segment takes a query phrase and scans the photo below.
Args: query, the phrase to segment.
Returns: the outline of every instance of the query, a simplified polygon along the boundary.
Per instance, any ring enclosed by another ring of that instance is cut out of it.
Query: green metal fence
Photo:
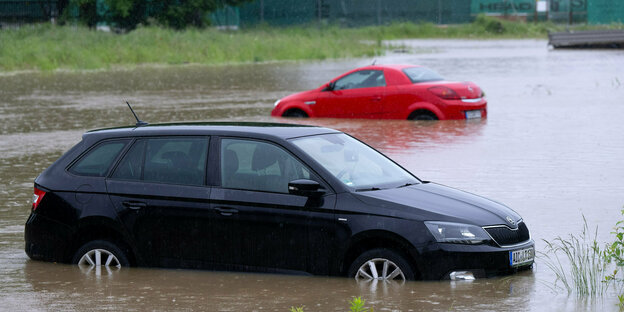
[[[341,5],[336,5],[330,6],[329,13],[329,20],[348,25],[371,25],[388,24],[394,22],[408,21],[413,22],[430,22],[438,24],[454,24],[470,22],[470,1],[456,0],[422,0],[418,1],[400,0],[389,1],[387,0],[345,0],[337,2]]]
[[[270,25],[285,26],[296,24],[302,24],[319,21],[339,24],[348,26],[376,25],[402,21],[421,22],[431,22],[439,24],[450,24],[465,23],[471,21],[469,0],[297,0],[258,0],[240,7],[241,26],[248,26],[260,23],[266,23]]]
[[[232,29],[238,29],[240,22],[240,13],[238,7],[232,7],[226,6],[225,8],[219,9],[216,11],[211,13],[210,16],[211,25],[223,28]]]
[[[233,28],[258,25],[264,23],[276,26],[285,26],[320,22],[351,26],[378,25],[404,21],[415,22],[430,22],[438,24],[456,24],[470,22],[479,14],[531,21],[537,20],[549,20],[560,23],[580,23],[605,24],[624,21],[624,0],[255,0],[238,8],[227,6],[210,14],[210,20],[214,26]],[[0,0],[0,23],[17,23],[53,20],[59,17],[70,1],[66,0],[51,1],[47,0]],[[159,10],[159,0],[147,0],[149,10]],[[105,0],[97,0],[98,14],[106,11]],[[77,18],[78,10],[70,6],[67,16]]]
[[[256,1],[240,6],[240,21],[242,27],[255,25],[265,23],[272,25],[281,26],[310,23],[316,19],[318,8],[317,6],[319,1],[315,0],[256,0]]]
[[[31,1],[11,0],[0,0],[0,23],[32,22],[39,21],[48,21],[59,16],[59,10],[58,5],[59,1],[53,1],[35,0]]]
[[[588,23],[593,24],[601,24],[620,23],[624,23],[624,1],[618,0],[588,0],[587,17]]]
[[[471,12],[472,16],[483,14],[511,19],[517,19],[529,21],[542,20],[549,20],[560,23],[583,23],[587,22],[587,1],[595,1],[593,0],[542,0],[538,1],[534,0],[471,0]],[[543,4],[540,11],[538,4],[541,2]]]

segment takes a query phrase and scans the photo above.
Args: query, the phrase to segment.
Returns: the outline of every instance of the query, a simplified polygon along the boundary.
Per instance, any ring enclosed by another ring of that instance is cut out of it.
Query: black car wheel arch
[[[75,239],[68,250],[66,261],[72,263],[76,263],[74,258],[80,249],[87,244],[94,241],[105,241],[117,247],[122,252],[127,260],[127,265],[122,264],[122,266],[134,266],[142,262],[134,256],[138,254],[136,249],[129,247],[134,244],[130,244],[131,240],[126,238],[122,233],[121,229],[115,229],[113,221],[102,217],[89,217],[82,220],[74,235]]]
[[[131,265],[128,258],[122,249],[112,242],[105,240],[93,240],[83,245],[77,250],[72,259],[72,264],[87,265],[98,265],[116,267],[127,267]]]
[[[391,250],[400,255],[409,263],[412,273],[410,279],[420,279],[418,267],[417,253],[414,247],[405,239],[390,232],[377,230],[361,233],[350,243],[348,250],[345,253],[343,258],[342,269],[343,274],[352,277],[350,270],[355,261],[362,255],[372,250],[377,250],[384,249]]]
[[[353,261],[349,268],[348,276],[360,280],[366,280],[377,279],[391,281],[397,281],[414,280],[416,276],[408,257],[396,250],[387,248],[374,248],[363,253]]]

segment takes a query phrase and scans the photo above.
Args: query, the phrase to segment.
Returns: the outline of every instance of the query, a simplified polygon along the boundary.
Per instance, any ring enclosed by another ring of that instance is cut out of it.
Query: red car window
[[[365,88],[382,86],[386,86],[383,70],[363,70],[362,71],[358,71],[348,75],[336,81],[335,85],[334,90],[354,89],[361,88]]]

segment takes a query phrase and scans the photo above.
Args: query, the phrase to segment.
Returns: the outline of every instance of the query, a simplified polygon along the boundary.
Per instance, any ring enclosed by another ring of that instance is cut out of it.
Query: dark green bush
[[[140,24],[147,24],[148,20],[152,19],[157,21],[162,25],[176,29],[183,29],[191,26],[200,28],[210,24],[208,14],[226,5],[235,6],[253,0],[168,0],[160,1],[138,0],[70,0],[70,5],[64,10],[71,10],[77,8],[78,17],[81,22],[91,28],[95,27],[98,23],[103,22],[117,29],[124,31],[133,30]],[[64,16],[69,15],[64,11]]]
[[[505,27],[502,21],[496,18],[490,17],[483,15],[478,15],[474,22],[474,24],[475,24],[484,28],[487,32],[497,34],[501,34],[505,32]]]

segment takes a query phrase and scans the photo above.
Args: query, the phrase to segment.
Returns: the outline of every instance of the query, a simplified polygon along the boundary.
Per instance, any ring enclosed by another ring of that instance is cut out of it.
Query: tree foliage
[[[77,7],[78,17],[80,21],[90,27],[94,27],[103,22],[118,29],[125,31],[132,30],[140,24],[147,24],[151,21],[155,21],[164,26],[176,29],[183,29],[189,27],[204,27],[210,24],[209,13],[226,6],[235,6],[254,0],[165,0],[161,1],[145,0],[69,0],[71,4],[66,7],[66,11]]]

